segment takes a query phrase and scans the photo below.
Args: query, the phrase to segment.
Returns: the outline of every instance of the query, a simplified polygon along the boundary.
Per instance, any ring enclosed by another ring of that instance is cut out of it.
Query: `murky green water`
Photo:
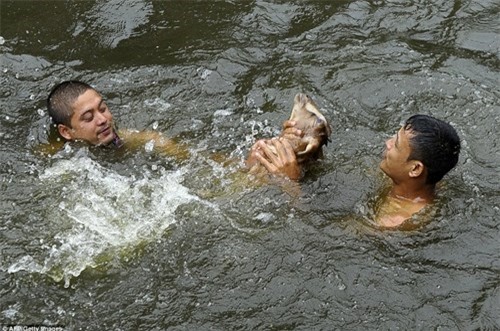
[[[499,122],[500,6],[496,1],[215,1],[96,0],[92,1],[3,1],[0,6],[0,153],[1,221],[0,244],[0,325],[60,325],[69,330],[470,330],[500,329],[500,250],[499,235],[500,149],[497,128]],[[410,114],[427,113],[451,122],[462,137],[463,151],[458,165],[441,184],[434,219],[414,231],[380,231],[371,225],[372,207],[387,183],[378,168],[383,142]],[[49,139],[45,100],[52,86],[66,78],[88,81],[105,95],[120,128],[156,130],[190,144],[194,154],[186,163],[152,154],[147,148],[123,154],[75,146],[49,158],[33,151]],[[311,168],[302,182],[300,196],[295,199],[275,185],[256,187],[236,185],[230,171],[206,157],[216,151],[241,161],[255,139],[275,135],[289,112],[296,92],[310,93],[331,121],[334,133],[323,160]]]

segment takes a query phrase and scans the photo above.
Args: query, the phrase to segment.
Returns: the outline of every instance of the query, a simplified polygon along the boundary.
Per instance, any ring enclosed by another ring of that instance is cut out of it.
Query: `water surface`
[[[63,325],[69,330],[115,329],[120,330],[345,330],[388,329],[491,330],[500,328],[499,177],[500,152],[497,125],[499,121],[500,5],[494,1],[203,1],[96,0],[90,1],[2,1],[0,27],[0,184],[1,188],[0,275],[0,325]],[[459,164],[442,182],[431,220],[410,231],[381,231],[370,221],[374,206],[388,184],[378,167],[384,142],[406,118],[417,113],[429,114],[453,123],[463,141]],[[186,163],[152,153],[148,147],[118,154],[76,145],[49,157],[36,153],[36,147],[52,139],[44,101],[53,85],[68,79],[86,80],[103,93],[120,128],[155,130],[189,144],[193,155]],[[292,100],[297,91],[310,94],[330,120],[334,131],[324,159],[308,169],[297,197],[275,183],[259,187],[241,184],[242,178],[234,175],[255,139],[275,135],[291,110]],[[226,169],[208,156],[218,154],[236,160]]]

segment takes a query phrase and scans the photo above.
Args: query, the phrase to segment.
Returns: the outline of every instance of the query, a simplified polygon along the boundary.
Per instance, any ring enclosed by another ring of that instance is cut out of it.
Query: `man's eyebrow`
[[[98,108],[100,108],[104,102],[104,100],[101,96],[100,102],[99,100]]]
[[[92,112],[93,108],[90,108],[86,110],[81,114],[80,118],[81,117],[83,117],[86,113],[91,112]],[[104,100],[101,96],[98,106],[99,109],[104,102]]]

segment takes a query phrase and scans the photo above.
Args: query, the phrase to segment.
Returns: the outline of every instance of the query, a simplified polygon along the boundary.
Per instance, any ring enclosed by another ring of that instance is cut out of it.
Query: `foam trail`
[[[172,224],[176,222],[175,211],[179,205],[192,204],[196,209],[196,202],[207,204],[188,192],[187,188],[181,184],[185,170],[170,171],[160,170],[155,173],[144,173],[142,178],[137,179],[133,176],[124,176],[102,166],[81,153],[69,159],[56,161],[55,164],[41,173],[40,180],[51,192],[47,204],[47,240],[50,244],[46,247],[47,255],[41,258],[44,262],[37,262],[31,255],[26,255],[8,268],[9,273],[23,270],[48,274],[57,281],[65,279],[65,286],[69,286],[70,279],[79,275],[86,267],[95,267],[143,243],[156,239]]]

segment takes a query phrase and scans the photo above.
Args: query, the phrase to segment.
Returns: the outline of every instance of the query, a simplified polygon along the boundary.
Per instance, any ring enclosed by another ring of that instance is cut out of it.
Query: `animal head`
[[[322,146],[327,144],[331,131],[330,125],[326,119],[321,113],[314,102],[306,94],[298,93],[295,97],[290,119],[296,122],[295,128],[300,129],[304,135],[298,136],[285,130],[279,136],[287,139],[294,151],[299,165],[311,160],[315,160],[322,156]],[[246,163],[249,168],[251,173],[261,173],[265,168],[259,163],[251,152],[247,158]],[[278,152],[273,148],[275,146],[267,145],[276,156]]]
[[[296,122],[295,127],[299,129],[304,133],[303,137],[300,137],[282,132],[281,136],[289,140],[297,156],[298,162],[301,163],[310,159],[315,159],[321,155],[321,147],[327,143],[331,134],[331,128],[327,120],[310,97],[302,93],[298,93],[295,97],[290,119]]]

